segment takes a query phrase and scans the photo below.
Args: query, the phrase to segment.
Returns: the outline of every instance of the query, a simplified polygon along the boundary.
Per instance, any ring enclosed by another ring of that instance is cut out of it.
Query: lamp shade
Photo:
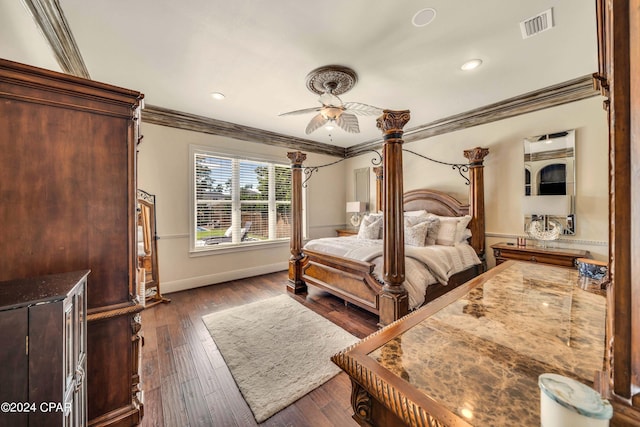
[[[366,202],[352,201],[346,203],[346,212],[351,213],[361,213],[366,211],[367,204]]]
[[[567,195],[547,195],[543,196],[524,196],[522,207],[524,215],[541,215],[564,216],[569,216],[572,212],[572,197]]]

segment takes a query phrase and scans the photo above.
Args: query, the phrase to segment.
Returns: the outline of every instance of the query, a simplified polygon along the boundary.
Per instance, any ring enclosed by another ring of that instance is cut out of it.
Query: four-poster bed
[[[377,208],[382,211],[382,257],[383,263],[382,274],[376,277],[374,273],[375,265],[371,262],[338,256],[320,251],[304,248],[302,244],[302,164],[306,158],[305,153],[293,152],[288,154],[292,167],[292,232],[288,290],[295,294],[306,293],[308,283],[380,316],[381,326],[392,322],[409,313],[409,299],[408,292],[404,285],[405,279],[404,211],[424,211],[444,217],[455,217],[472,216],[468,226],[471,231],[470,243],[481,262],[450,276],[447,284],[436,283],[426,287],[425,302],[429,302],[485,271],[483,160],[488,153],[488,149],[476,148],[465,151],[464,156],[468,159],[470,194],[469,205],[464,205],[452,197],[439,191],[423,189],[403,193],[402,170],[402,129],[409,119],[409,111],[385,111],[377,121],[378,127],[384,132],[383,167],[375,168],[377,177]]]

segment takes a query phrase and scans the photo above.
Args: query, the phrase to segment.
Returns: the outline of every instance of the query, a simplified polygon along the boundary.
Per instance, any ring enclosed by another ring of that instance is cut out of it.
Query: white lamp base
[[[361,217],[358,213],[355,213],[351,216],[350,221],[351,225],[354,227],[359,227],[361,222]]]

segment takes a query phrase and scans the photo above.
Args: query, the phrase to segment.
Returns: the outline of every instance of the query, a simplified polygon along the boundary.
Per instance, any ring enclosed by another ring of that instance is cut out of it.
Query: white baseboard
[[[209,285],[234,280],[282,271],[288,270],[288,261],[278,263],[254,267],[245,269],[229,271],[184,279],[164,282],[161,285],[162,293],[164,294],[186,290]]]

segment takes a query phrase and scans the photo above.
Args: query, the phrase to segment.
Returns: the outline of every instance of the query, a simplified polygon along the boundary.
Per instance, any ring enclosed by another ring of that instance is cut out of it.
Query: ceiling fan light
[[[339,108],[333,107],[324,107],[320,112],[320,113],[325,119],[330,120],[336,120],[343,112],[343,110]]]
[[[469,71],[477,68],[484,62],[480,59],[473,59],[464,63],[460,68],[465,71]]]

